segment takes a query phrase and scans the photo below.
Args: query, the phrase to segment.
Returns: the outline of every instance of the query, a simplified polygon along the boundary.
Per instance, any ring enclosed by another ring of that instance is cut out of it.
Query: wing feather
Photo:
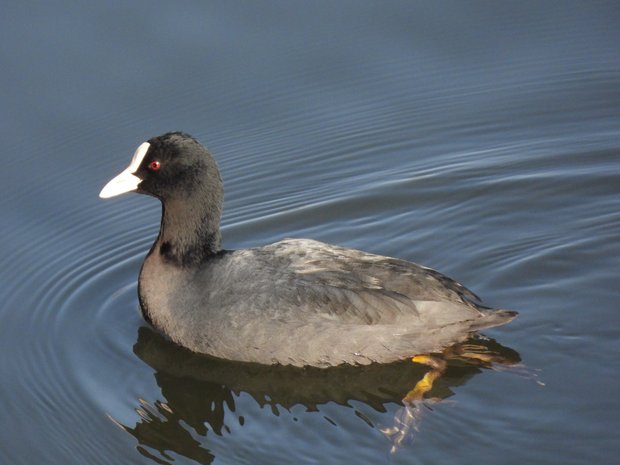
[[[371,325],[396,323],[404,319],[410,322],[416,319],[426,319],[420,312],[418,302],[443,302],[461,305],[477,314],[477,296],[458,283],[436,271],[410,262],[330,245],[311,240],[298,239],[281,241],[270,246],[269,253],[281,257],[281,272],[287,275],[285,281],[294,281],[294,286],[282,286],[280,296],[286,300],[294,300],[296,304],[322,318],[336,318],[343,323],[354,323]],[[424,308],[432,308],[436,311],[438,306],[423,305]],[[295,296],[286,296],[293,291]]]

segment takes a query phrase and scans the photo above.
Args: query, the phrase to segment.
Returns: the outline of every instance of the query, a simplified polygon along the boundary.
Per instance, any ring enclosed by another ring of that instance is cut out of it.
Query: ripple
[[[90,436],[101,435],[101,417],[91,415],[102,410],[101,399],[109,399],[102,392],[106,375],[119,381],[127,378],[118,374],[133,371],[122,367],[136,361],[129,356],[137,327],[141,321],[136,310],[130,316],[105,314],[122,303],[121,308],[136,308],[135,279],[147,243],[143,237],[145,230],[136,230],[90,242],[74,242],[76,237],[97,237],[98,224],[77,221],[73,227],[43,241],[23,242],[4,257],[1,279],[13,288],[3,308],[2,346],[13,354],[4,367],[10,374],[11,390],[28,398],[36,412],[32,413],[31,420],[37,422],[45,416],[44,423],[54,428],[50,438],[55,437],[59,448],[66,448],[67,431],[73,430],[74,436],[84,438],[78,447],[87,456],[99,456],[103,447],[85,439]],[[23,239],[24,235],[41,236],[39,231],[50,225],[43,223],[11,231],[11,237]],[[11,351],[11,347],[24,346],[19,340],[28,334],[27,350]],[[89,218],[88,207],[74,215]]]
[[[500,450],[515,463],[539,462],[555,463],[567,436],[583,438],[562,457],[606,464],[613,455],[617,413],[605,399],[614,399],[615,333],[619,214],[617,17],[610,7],[501,4],[482,8],[453,4],[448,8],[413,3],[337,5],[267,3],[260,6],[197,2],[182,9],[172,4],[145,9],[141,3],[73,8],[71,15],[53,6],[11,6],[1,20],[6,37],[21,38],[4,52],[4,107],[3,170],[0,334],[2,415],[1,462],[26,464],[44,461],[99,463],[155,461],[291,462],[290,457],[330,463],[381,463],[387,447],[377,425],[389,425],[399,406],[400,389],[423,372],[403,366],[362,379],[358,372],[335,376],[253,371],[203,361],[144,334],[136,294],[137,271],[158,229],[159,205],[152,199],[134,197],[103,203],[96,196],[105,181],[126,166],[135,147],[147,137],[169,130],[184,129],[209,144],[220,164],[225,182],[224,241],[228,249],[294,236],[306,236],[418,261],[458,278],[492,303],[520,310],[520,318],[508,327],[491,330],[523,352],[528,363],[545,368],[546,391],[502,374],[458,372],[438,389],[438,396],[452,396],[458,405],[439,404],[426,416],[413,448],[391,459],[396,463],[442,463],[457,454],[462,463],[492,463]]]

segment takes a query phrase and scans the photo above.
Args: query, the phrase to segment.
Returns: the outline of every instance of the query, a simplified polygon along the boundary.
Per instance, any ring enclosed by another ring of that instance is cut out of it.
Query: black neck
[[[161,255],[163,259],[179,266],[195,266],[218,254],[221,242],[220,223],[221,210],[218,206],[198,205],[194,202],[166,200],[162,204],[162,217],[160,233],[153,252]]]

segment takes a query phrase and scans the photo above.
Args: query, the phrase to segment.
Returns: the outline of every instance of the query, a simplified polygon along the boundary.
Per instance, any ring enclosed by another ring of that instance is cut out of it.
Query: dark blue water
[[[0,463],[5,464],[185,464],[394,463],[611,464],[620,461],[619,342],[620,160],[620,7],[617,2],[109,2],[98,4],[67,1],[5,5],[0,20],[1,195],[0,324]],[[135,148],[147,138],[169,130],[189,131],[208,146],[218,160],[225,184],[224,247],[240,248],[290,237],[308,237],[419,262],[460,280],[492,305],[519,310],[521,316],[510,325],[485,332],[509,355],[522,359],[523,367],[489,369],[454,362],[430,392],[416,431],[394,455],[383,430],[395,425],[405,395],[428,369],[407,361],[382,367],[305,370],[247,367],[192,356],[153,333],[139,315],[136,291],[137,270],[159,227],[159,206],[154,200],[134,195],[104,203],[96,196],[105,182],[127,165]]]

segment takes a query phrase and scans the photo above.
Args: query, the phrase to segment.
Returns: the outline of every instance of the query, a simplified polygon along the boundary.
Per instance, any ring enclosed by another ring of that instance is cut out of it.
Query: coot
[[[460,284],[434,270],[406,261],[305,239],[286,239],[270,245],[242,250],[225,250],[221,248],[220,221],[223,202],[223,185],[215,160],[197,140],[185,133],[173,132],[149,139],[138,147],[129,166],[102,189],[100,197],[107,198],[131,191],[152,195],[162,202],[161,229],[141,268],[138,287],[139,300],[145,318],[175,342],[193,351],[225,359],[266,364],[327,367],[345,363],[352,364],[385,363],[419,354],[435,352],[464,339],[473,331],[508,323],[517,312],[491,309],[482,305],[477,296]]]

